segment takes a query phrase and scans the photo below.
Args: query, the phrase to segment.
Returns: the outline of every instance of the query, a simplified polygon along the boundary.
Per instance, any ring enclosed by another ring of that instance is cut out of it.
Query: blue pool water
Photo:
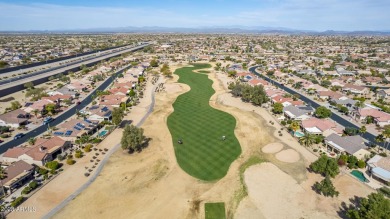
[[[351,174],[357,178],[361,181],[364,182],[368,182],[368,181],[362,172],[357,170],[353,170],[352,169]]]
[[[105,136],[106,135],[108,131],[106,130],[104,130],[99,133],[99,137]]]
[[[304,133],[296,131],[294,135],[297,137],[303,137],[304,135]]]

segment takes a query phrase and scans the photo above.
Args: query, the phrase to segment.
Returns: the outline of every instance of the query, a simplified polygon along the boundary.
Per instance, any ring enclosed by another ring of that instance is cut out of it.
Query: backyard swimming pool
[[[356,170],[352,170],[351,173],[351,174],[357,178],[362,182],[369,182],[368,180],[361,171]]]
[[[108,131],[106,130],[104,130],[99,133],[99,137],[105,136],[106,135]]]
[[[297,137],[303,137],[305,134],[301,132],[296,131],[294,135]]]

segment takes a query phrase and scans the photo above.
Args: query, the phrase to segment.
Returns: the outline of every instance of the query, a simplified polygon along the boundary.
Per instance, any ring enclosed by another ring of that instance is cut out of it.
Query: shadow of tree
[[[119,124],[119,128],[125,128],[126,125],[129,125],[133,123],[133,121],[131,120],[121,120],[123,121]]]

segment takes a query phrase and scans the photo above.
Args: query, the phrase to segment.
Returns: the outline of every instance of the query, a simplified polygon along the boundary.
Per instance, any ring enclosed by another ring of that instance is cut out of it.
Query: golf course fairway
[[[175,72],[179,77],[178,82],[186,84],[190,86],[191,90],[179,96],[173,105],[174,111],[167,119],[167,124],[172,137],[176,158],[179,165],[185,172],[194,177],[206,181],[213,181],[223,178],[226,174],[231,164],[241,153],[241,147],[234,133],[236,122],[235,118],[231,115],[225,112],[212,108],[209,104],[210,98],[215,92],[212,86],[213,81],[209,79],[207,74],[197,73],[192,71],[205,68],[210,68],[210,64],[194,64],[194,67],[184,67],[176,70]],[[221,136],[227,136],[224,141]],[[177,140],[182,139],[181,145]]]

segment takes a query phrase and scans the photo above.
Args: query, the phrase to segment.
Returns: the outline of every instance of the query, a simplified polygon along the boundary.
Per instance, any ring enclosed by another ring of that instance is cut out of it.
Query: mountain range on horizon
[[[258,34],[303,34],[326,35],[390,35],[390,30],[358,30],[354,31],[332,30],[321,31],[309,30],[304,30],[282,27],[253,26],[230,25],[232,26],[215,26],[193,27],[171,27],[151,26],[135,27],[137,26],[117,27],[87,28],[79,29],[68,29],[46,30],[32,30],[10,31],[0,31],[0,33],[220,33],[243,34],[247,33]]]

